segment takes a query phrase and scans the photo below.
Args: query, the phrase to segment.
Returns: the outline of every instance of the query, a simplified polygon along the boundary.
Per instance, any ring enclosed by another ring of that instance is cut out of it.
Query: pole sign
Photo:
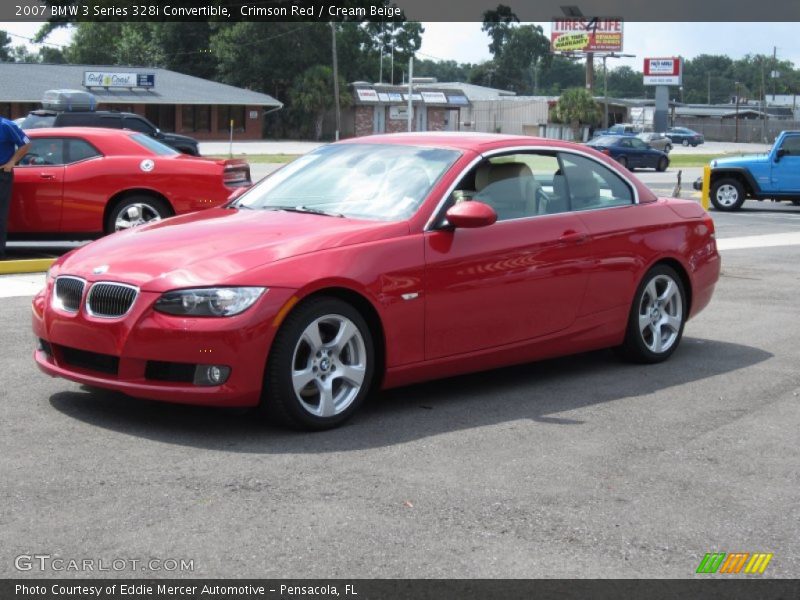
[[[551,50],[555,52],[620,52],[623,48],[623,19],[611,18],[555,18],[551,24]]]
[[[652,86],[665,85],[682,85],[682,70],[683,62],[681,57],[670,57],[668,58],[645,58],[643,71],[644,79],[644,85]]]

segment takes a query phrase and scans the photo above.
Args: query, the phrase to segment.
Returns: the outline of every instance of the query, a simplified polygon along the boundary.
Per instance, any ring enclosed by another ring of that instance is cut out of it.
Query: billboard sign
[[[667,57],[665,58],[645,58],[643,71],[644,79],[644,85],[682,85],[682,70],[683,62],[681,57]]]
[[[623,20],[616,18],[555,18],[551,24],[551,50],[555,52],[620,52],[623,48]]]
[[[150,73],[115,72],[95,71],[85,71],[83,85],[86,87],[99,87],[112,88],[117,87],[132,88],[136,87],[147,88],[152,88],[155,84],[155,75]]]

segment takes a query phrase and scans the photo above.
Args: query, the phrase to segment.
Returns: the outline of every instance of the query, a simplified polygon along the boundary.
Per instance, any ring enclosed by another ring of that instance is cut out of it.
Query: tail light
[[[252,184],[249,165],[245,163],[246,164],[240,164],[226,165],[223,172],[223,184],[229,187],[248,187]]]
[[[609,149],[608,149],[605,148],[600,150],[601,153],[610,156],[611,154],[611,153]]]

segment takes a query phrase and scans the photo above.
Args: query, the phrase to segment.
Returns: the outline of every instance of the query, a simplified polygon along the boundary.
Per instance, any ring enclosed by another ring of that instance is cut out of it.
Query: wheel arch
[[[686,309],[687,320],[691,313],[693,293],[691,279],[687,270],[681,261],[674,257],[662,257],[649,265],[642,277],[652,268],[659,265],[665,265],[671,267],[678,275],[681,279],[686,297],[687,308]]]
[[[120,191],[111,196],[106,203],[103,215],[102,222],[103,230],[105,231],[107,221],[109,216],[119,203],[132,196],[147,196],[164,202],[174,216],[175,208],[166,196],[154,190],[146,188],[132,188]]]
[[[711,170],[710,185],[714,186],[714,183],[722,179],[734,179],[740,182],[745,192],[745,197],[757,197],[760,193],[760,188],[749,171],[742,169],[731,169],[717,170]]]

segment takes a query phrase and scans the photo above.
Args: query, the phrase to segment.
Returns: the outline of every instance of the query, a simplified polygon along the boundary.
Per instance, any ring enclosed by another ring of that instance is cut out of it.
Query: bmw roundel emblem
[[[109,265],[102,265],[94,268],[92,272],[96,275],[102,274],[108,271],[109,267]]]

